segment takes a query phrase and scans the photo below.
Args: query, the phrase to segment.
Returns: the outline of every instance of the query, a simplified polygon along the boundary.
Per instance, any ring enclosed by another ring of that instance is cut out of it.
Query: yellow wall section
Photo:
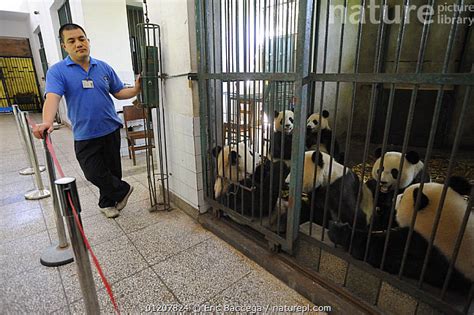
[[[41,101],[40,93],[37,85],[33,63],[31,58],[4,57],[0,57],[0,66],[3,72],[3,79],[0,85],[0,107],[7,107],[8,103],[6,98],[7,96],[3,87],[6,86],[11,103],[15,103],[14,96],[18,94],[24,94],[26,93],[35,95],[36,103]]]

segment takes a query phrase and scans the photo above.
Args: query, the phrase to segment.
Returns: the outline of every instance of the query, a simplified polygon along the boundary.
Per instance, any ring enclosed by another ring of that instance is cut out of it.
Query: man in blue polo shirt
[[[129,197],[134,188],[121,179],[122,175],[120,149],[121,138],[120,133],[122,123],[115,110],[111,94],[117,99],[128,99],[136,96],[140,91],[140,79],[138,78],[133,88],[126,88],[112,68],[104,62],[90,57],[90,44],[83,28],[75,24],[65,24],[60,28],[59,33],[61,44],[69,56],[51,67],[47,72],[45,93],[46,97],[43,110],[43,123],[36,126],[34,133],[37,138],[42,138],[44,131],[52,132],[54,118],[58,109],[61,97],[65,96],[67,102],[68,116],[72,124],[76,156],[87,180],[91,182],[100,189],[99,208],[109,218],[115,218],[126,205]]]

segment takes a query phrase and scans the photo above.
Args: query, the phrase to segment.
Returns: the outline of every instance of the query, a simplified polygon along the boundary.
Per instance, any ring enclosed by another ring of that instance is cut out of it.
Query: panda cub
[[[344,166],[336,161],[327,153],[315,151],[305,151],[302,192],[307,193],[312,200],[313,208],[302,208],[301,217],[309,220],[311,209],[313,212],[313,222],[323,226],[324,205],[327,194],[328,196],[328,207],[326,224],[331,218],[338,219],[340,210],[340,221],[352,224],[355,217],[357,196],[360,184],[362,184],[362,196],[359,208],[357,211],[357,217],[356,226],[362,228],[366,228],[371,219],[373,207],[373,201],[372,194],[368,188],[362,183],[354,172],[347,167],[344,174]],[[291,174],[286,178],[286,183],[290,182]],[[339,203],[341,193],[342,189],[342,204]],[[332,162],[332,167],[330,173],[330,165]],[[311,201],[307,203],[311,205]]]
[[[323,110],[321,117],[318,113],[314,113],[310,115],[307,119],[306,124],[306,132],[305,143],[307,150],[318,150],[317,144],[318,134],[319,132],[321,134],[320,139],[320,145],[319,150],[326,153],[330,154],[331,147],[332,143],[332,131],[329,125],[328,116],[329,118],[329,113],[327,110]],[[335,138],[333,151],[333,155],[339,163],[342,163],[344,159],[339,150],[339,144]]]
[[[373,223],[376,229],[383,229],[387,227],[389,220],[391,207],[394,196],[403,192],[405,188],[413,184],[421,182],[424,164],[420,159],[419,154],[413,150],[406,153],[403,169],[399,170],[402,153],[394,151],[389,151],[384,154],[383,167],[381,167],[382,159],[382,149],[378,148],[375,152],[376,160],[372,168],[372,179],[367,181],[367,185],[375,196],[378,176],[380,172],[380,186],[377,201],[377,206],[381,211],[378,213],[377,222]],[[430,182],[429,173],[424,178],[423,182]],[[400,184],[396,193],[395,186],[400,176]]]
[[[233,144],[224,146],[224,148],[217,146],[212,149],[212,155],[216,158],[217,170],[217,176],[214,187],[215,198],[218,198],[227,191],[231,182],[238,182],[244,179],[253,172],[257,165],[261,163],[261,158],[259,154],[251,150],[244,142],[241,142],[237,145]]]
[[[406,153],[403,169],[400,171],[399,167],[402,156],[402,153],[394,151],[389,151],[384,154],[383,168],[381,170],[382,150],[380,147],[375,152],[375,156],[377,159],[374,164],[372,170],[372,175],[373,179],[378,179],[378,173],[381,172],[380,181],[380,192],[387,193],[394,190],[395,188],[398,177],[401,177],[399,191],[404,189],[412,184],[422,182],[422,172],[424,165],[420,158],[418,153],[414,151],[410,151]],[[425,178],[424,182],[430,182],[429,175]]]
[[[267,159],[265,162],[257,166],[254,173],[248,176],[237,184],[231,184],[228,191],[233,192],[228,194],[228,198],[224,198],[224,204],[238,213],[245,216],[253,218],[268,218],[262,222],[272,229],[276,219],[271,220],[270,217],[276,215],[275,207],[280,194],[280,190],[284,183],[284,180],[289,173],[289,169],[283,161],[272,162]],[[234,216],[230,214],[231,219],[239,223],[244,223]]]
[[[289,110],[279,112],[275,111],[274,125],[273,142],[273,147],[270,147],[270,151],[274,161],[279,160],[285,160],[288,164],[291,159],[292,141],[292,134],[294,127],[294,112]]]
[[[417,280],[421,273],[428,244],[432,231],[436,214],[443,189],[443,184],[435,183],[426,183],[420,193],[419,183],[407,187],[403,194],[398,195],[396,206],[396,220],[399,227],[391,230],[385,259],[384,270],[393,274],[397,274],[400,268],[417,197],[421,192],[420,203],[414,227],[414,232],[409,246],[406,264],[404,268],[404,275]],[[473,211],[468,209],[468,201],[462,196],[470,193],[471,187],[465,178],[452,176],[450,180],[436,235],[424,278],[425,282],[438,287],[442,287],[446,276],[455,245],[456,239],[461,230],[462,221],[466,211]],[[457,258],[448,287],[463,294],[467,294],[474,278],[474,218],[471,214],[468,220]],[[380,267],[387,232],[372,232],[367,259],[367,262],[376,267]],[[330,222],[329,237],[334,243],[342,245],[347,251],[349,245],[352,231],[348,224],[337,222]],[[368,235],[364,232],[355,230],[352,254],[356,259],[363,259],[365,252]]]

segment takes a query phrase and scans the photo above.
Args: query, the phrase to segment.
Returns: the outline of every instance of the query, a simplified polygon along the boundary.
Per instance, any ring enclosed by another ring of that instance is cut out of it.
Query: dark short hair
[[[79,25],[72,23],[67,23],[63,25],[62,25],[59,30],[59,37],[61,42],[64,42],[63,32],[69,30],[80,29],[87,37],[86,33],[83,28]]]

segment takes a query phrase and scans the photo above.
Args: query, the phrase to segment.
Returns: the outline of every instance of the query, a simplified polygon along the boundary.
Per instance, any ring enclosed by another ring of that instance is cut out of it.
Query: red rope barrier
[[[55,165],[58,172],[61,177],[65,177],[64,173],[60,164],[55,154],[54,149],[50,140],[50,138],[48,135],[46,138],[46,142],[48,150],[49,151]]]
[[[91,255],[94,264],[105,287],[111,301],[117,314],[120,314],[116,301],[114,297],[112,289],[103,272],[99,262],[93,251],[89,242],[86,236],[73,203],[70,193],[68,193],[68,200],[72,208],[75,221],[79,229],[86,247],[89,251]],[[52,144],[50,140],[50,136],[48,134],[45,139],[48,149],[60,176],[64,178],[64,173],[58,160],[56,155]],[[27,115],[28,122],[31,128],[36,127],[36,123],[31,119]]]

